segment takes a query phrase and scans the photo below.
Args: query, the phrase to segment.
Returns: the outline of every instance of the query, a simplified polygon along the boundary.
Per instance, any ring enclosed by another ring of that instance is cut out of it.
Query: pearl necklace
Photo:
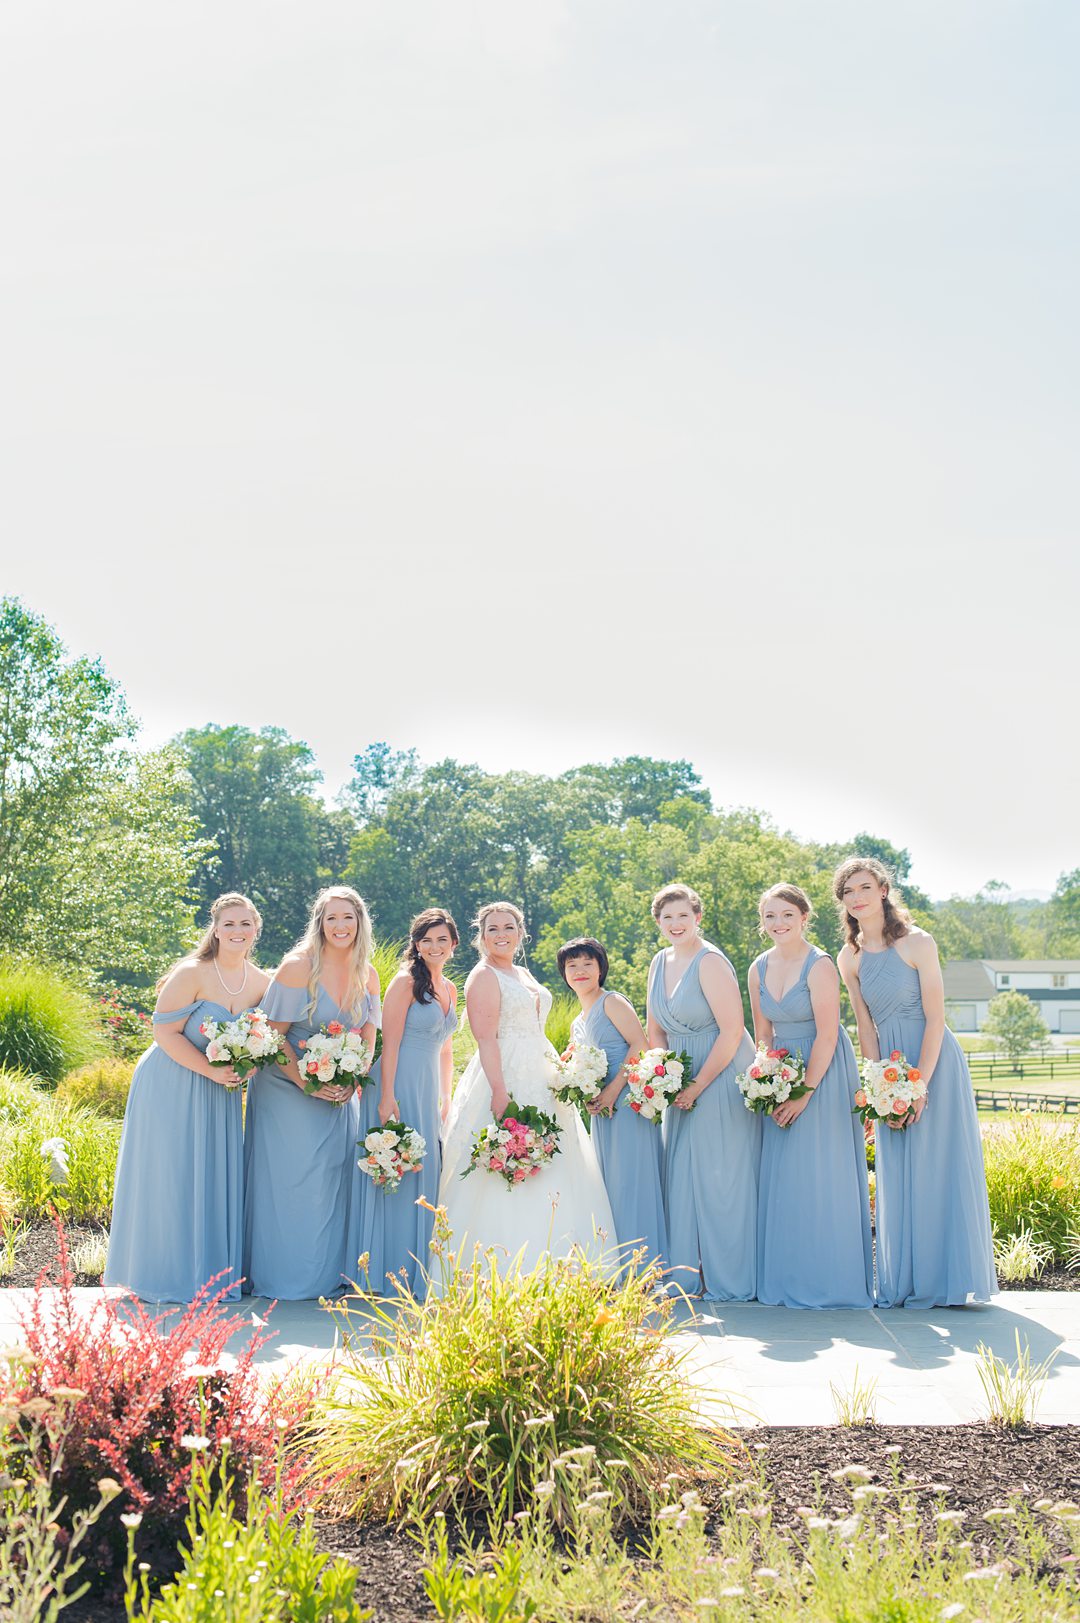
[[[248,965],[246,957],[243,964],[243,977],[240,988],[234,990],[229,988],[223,978],[215,955],[213,962],[216,974],[220,984],[230,999],[240,996],[245,991],[248,974]]]

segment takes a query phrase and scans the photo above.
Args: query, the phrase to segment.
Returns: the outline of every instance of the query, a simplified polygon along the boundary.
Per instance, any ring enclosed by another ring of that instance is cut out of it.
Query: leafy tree
[[[1047,910],[1048,918],[1049,949],[1059,956],[1080,956],[1080,867],[1060,876]]]
[[[415,784],[421,772],[416,750],[395,751],[383,740],[370,744],[354,757],[352,778],[339,795],[339,803],[350,812],[361,825],[365,824],[383,811],[395,790],[409,788]]]
[[[322,778],[309,747],[279,728],[266,727],[257,732],[238,725],[210,725],[182,733],[176,741],[185,763],[189,781],[189,805],[204,838],[211,843],[196,875],[200,904],[204,911],[221,892],[235,889],[251,896],[265,916],[260,956],[268,962],[281,955],[302,933],[313,896],[322,885],[341,880],[355,823],[346,811],[329,809],[316,792]]]
[[[680,799],[698,803],[707,811],[711,809],[711,796],[690,763],[684,760],[666,761],[632,755],[604,764],[588,764],[567,772],[560,781],[589,792],[595,821],[621,825],[634,818],[648,822],[660,818],[665,806]]]
[[[1016,1068],[1019,1059],[1045,1044],[1049,1035],[1048,1029],[1036,1004],[1022,993],[1014,990],[1000,992],[990,1003],[987,1016],[982,1031],[994,1037]]]
[[[933,930],[944,957],[950,959],[979,958],[998,959],[1021,958],[1030,954],[1037,945],[1030,930],[1026,930],[1008,900],[1008,887],[1001,882],[991,880],[975,896],[967,898],[953,896],[934,908]]]

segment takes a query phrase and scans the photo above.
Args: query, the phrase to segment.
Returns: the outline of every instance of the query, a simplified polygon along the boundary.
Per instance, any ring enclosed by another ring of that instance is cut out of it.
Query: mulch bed
[[[1030,1505],[1040,1499],[1080,1499],[1080,1426],[1032,1427],[1009,1433],[982,1424],[940,1427],[878,1426],[857,1429],[781,1427],[756,1428],[742,1433],[742,1464],[731,1481],[759,1475],[773,1507],[774,1526],[801,1538],[805,1532],[797,1507],[820,1507],[823,1514],[842,1517],[852,1511],[850,1489],[831,1481],[829,1473],[847,1465],[860,1464],[873,1473],[873,1484],[891,1486],[894,1458],[903,1480],[917,1497],[927,1535],[933,1538],[935,1511],[941,1506],[967,1513],[964,1536],[972,1541],[971,1564],[973,1568],[999,1558],[999,1550],[982,1518],[985,1512],[1021,1495]],[[352,1560],[359,1570],[358,1596],[375,1611],[375,1623],[414,1623],[432,1617],[420,1576],[417,1545],[400,1527],[377,1523],[350,1523],[320,1518],[317,1524],[323,1550]],[[86,1602],[65,1612],[65,1623],[122,1623],[124,1609]],[[1039,1575],[1051,1577],[1075,1570],[1065,1542],[1049,1520],[1044,1523],[1053,1549]],[[698,1485],[708,1513],[707,1527],[716,1528],[728,1479]]]
[[[42,1270],[56,1265],[58,1251],[56,1227],[51,1219],[40,1219],[29,1222],[29,1231],[20,1242],[16,1254],[14,1272],[1,1282],[4,1288],[28,1288],[33,1286]],[[79,1222],[65,1225],[65,1233],[69,1256],[82,1241],[106,1235],[108,1230],[101,1224],[90,1222]],[[100,1285],[101,1277],[77,1274],[76,1285]]]

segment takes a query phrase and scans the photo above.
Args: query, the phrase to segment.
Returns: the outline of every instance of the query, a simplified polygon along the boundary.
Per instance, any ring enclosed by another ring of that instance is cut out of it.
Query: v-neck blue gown
[[[746,1109],[734,1076],[752,1062],[755,1048],[745,1028],[733,1059],[703,1092],[692,1112],[670,1106],[664,1113],[664,1186],[669,1255],[673,1280],[690,1294],[701,1293],[706,1300],[737,1301],[753,1299],[756,1287],[757,1190],[761,1142],[761,1117]],[[688,1052],[696,1076],[706,1060],[720,1032],[699,980],[704,954],[720,950],[707,944],[687,967],[672,994],[665,989],[665,951],[656,954],[650,967],[648,1000],[651,1018],[665,1031],[668,1050]],[[733,977],[735,972],[725,954],[718,953]]]
[[[394,1294],[386,1276],[395,1274],[417,1298],[426,1295],[434,1212],[416,1204],[421,1197],[436,1206],[441,1172],[440,1057],[444,1044],[458,1026],[456,1005],[444,1012],[437,999],[422,1003],[412,1000],[407,1011],[394,1078],[394,1093],[402,1122],[420,1132],[427,1146],[421,1171],[406,1176],[395,1191],[379,1187],[358,1167],[365,1135],[379,1127],[378,1108],[382,1059],[372,1068],[373,1081],[361,1101],[357,1148],[354,1160],[348,1259],[349,1274],[378,1295]],[[368,1253],[367,1281],[360,1275],[357,1259]]]
[[[127,1100],[117,1167],[111,1229],[104,1284],[125,1286],[145,1301],[190,1302],[213,1276],[225,1272],[215,1289],[229,1283],[229,1298],[239,1297],[242,1266],[243,1123],[241,1090],[228,1088],[177,1062],[155,1043],[138,1061]],[[229,1009],[213,1000],[201,999],[178,1010],[153,1014],[155,1026],[184,1020],[183,1036],[203,1053],[209,1042],[199,1029],[203,1021],[235,1018]]]
[[[864,1132],[853,1101],[860,1082],[854,1052],[846,1032],[840,1027],[832,1061],[797,1119],[784,1129],[770,1116],[764,1117],[758,1207],[758,1301],[800,1309],[872,1308],[874,1300],[873,1259]],[[779,1001],[769,990],[766,982],[767,952],[756,960],[762,1014],[773,1024],[773,1047],[786,1047],[806,1064],[818,1033],[807,979],[814,963],[828,955],[811,946],[797,981]]]
[[[623,1087],[612,1116],[591,1116],[591,1135],[610,1203],[621,1255],[628,1263],[634,1251],[644,1250],[643,1263],[657,1258],[667,1266],[667,1237],[662,1188],[663,1136],[654,1124],[642,1120],[627,1104],[629,1087]],[[609,1063],[603,1086],[611,1084],[627,1056],[627,1042],[605,1011],[610,992],[605,992],[587,1013],[580,1014],[573,1023],[573,1042],[594,1045],[604,1051]]]
[[[249,1083],[244,1154],[244,1290],[263,1297],[291,1300],[313,1299],[340,1291],[349,1275],[346,1252],[360,1103],[355,1095],[342,1107],[306,1094],[275,1067],[260,1071]],[[313,1016],[309,1011],[309,991],[271,982],[262,1003],[270,1021],[291,1021],[285,1037],[299,1056],[301,1043],[335,1020],[356,1027],[378,1019],[379,1001],[366,992],[359,1017],[350,1019],[321,984]]]
[[[926,1103],[920,1121],[898,1132],[880,1124],[876,1129],[877,1296],[880,1307],[930,1308],[990,1300],[997,1288],[982,1145],[972,1083],[963,1052],[952,1031],[946,1030],[937,1064],[928,1082]],[[860,990],[877,1029],[882,1057],[897,1049],[912,1064],[917,1064],[926,1026],[918,972],[891,946],[879,951],[858,953]]]

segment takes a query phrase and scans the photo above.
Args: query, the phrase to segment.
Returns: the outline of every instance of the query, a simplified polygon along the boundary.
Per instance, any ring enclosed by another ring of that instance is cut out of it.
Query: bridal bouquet
[[[556,1119],[533,1106],[518,1107],[512,1099],[501,1121],[490,1123],[478,1132],[472,1148],[470,1163],[460,1176],[465,1177],[478,1169],[498,1174],[511,1188],[538,1174],[560,1150],[558,1142],[561,1129]]]
[[[363,1039],[358,1028],[348,1028],[335,1020],[300,1044],[304,1054],[298,1066],[304,1079],[304,1093],[313,1094],[326,1084],[337,1082],[361,1088],[369,1080],[367,1072],[372,1060],[372,1049]]]
[[[417,1131],[399,1120],[390,1119],[384,1127],[370,1131],[361,1142],[362,1154],[358,1163],[359,1169],[371,1178],[377,1187],[393,1192],[397,1189],[406,1174],[420,1172],[426,1151],[426,1141]]]
[[[752,1065],[736,1076],[736,1082],[742,1093],[746,1107],[753,1111],[769,1114],[780,1104],[790,1099],[799,1099],[809,1091],[804,1082],[805,1068],[800,1058],[785,1048],[769,1048],[758,1046]]]
[[[591,1044],[576,1044],[571,1047],[566,1058],[559,1058],[556,1063],[561,1081],[550,1089],[557,1100],[570,1105],[586,1105],[597,1097],[607,1076],[608,1060],[603,1050]]]
[[[646,1120],[659,1124],[664,1113],[674,1098],[692,1083],[692,1063],[686,1052],[676,1053],[652,1048],[643,1052],[637,1061],[625,1067],[629,1085],[629,1107]]]
[[[915,1119],[914,1103],[926,1095],[926,1084],[917,1068],[910,1066],[899,1050],[893,1050],[887,1059],[875,1060],[863,1059],[860,1071],[862,1086],[854,1095],[855,1111],[864,1122],[888,1121],[893,1127],[905,1127]]]
[[[225,1021],[205,1020],[200,1027],[201,1033],[209,1039],[206,1054],[208,1062],[214,1067],[231,1067],[245,1082],[253,1070],[269,1065],[287,1063],[288,1057],[282,1035],[270,1025],[264,1011],[259,1007]]]

